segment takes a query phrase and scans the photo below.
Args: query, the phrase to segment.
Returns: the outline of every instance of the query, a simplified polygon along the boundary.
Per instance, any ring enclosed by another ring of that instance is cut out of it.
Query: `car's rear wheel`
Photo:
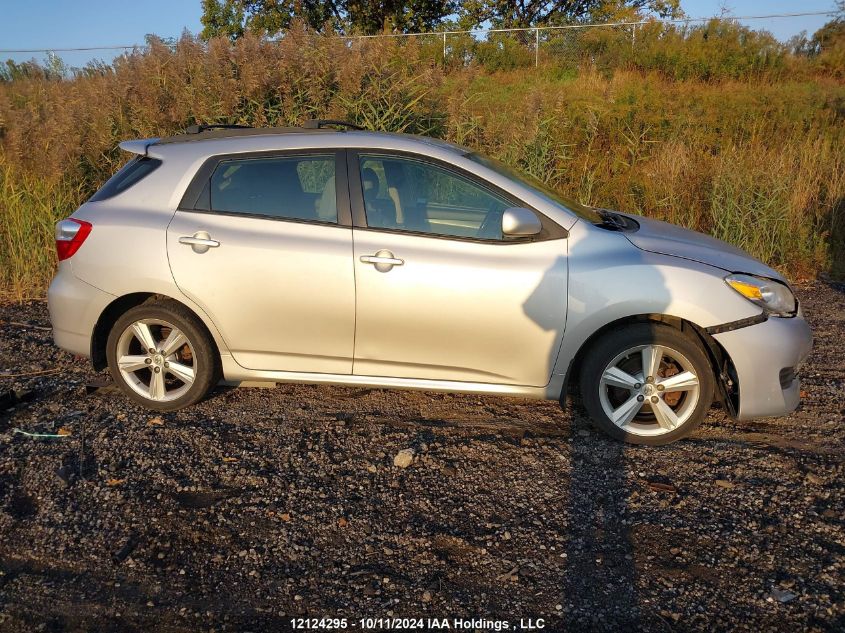
[[[599,340],[587,353],[581,373],[581,395],[584,406],[595,424],[614,438],[637,444],[658,445],[669,443],[692,433],[702,421],[712,403],[714,383],[713,372],[707,356],[699,344],[674,328],[658,324],[642,323],[628,326],[607,335]]]
[[[129,310],[116,321],[108,337],[107,354],[110,372],[114,380],[132,400],[148,408],[160,411],[171,411],[193,404],[203,398],[219,378],[219,365],[214,344],[210,336],[192,313],[176,302],[164,300],[151,300]]]

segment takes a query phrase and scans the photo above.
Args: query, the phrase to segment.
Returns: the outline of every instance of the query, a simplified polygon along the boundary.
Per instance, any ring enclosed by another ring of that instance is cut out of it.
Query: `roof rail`
[[[198,134],[207,130],[222,129],[251,129],[252,126],[231,124],[210,124],[206,125],[202,124],[188,126],[185,130],[185,134]]]
[[[303,129],[319,129],[327,127],[344,127],[357,130],[365,130],[365,128],[354,123],[340,120],[328,119],[310,119],[303,122]]]

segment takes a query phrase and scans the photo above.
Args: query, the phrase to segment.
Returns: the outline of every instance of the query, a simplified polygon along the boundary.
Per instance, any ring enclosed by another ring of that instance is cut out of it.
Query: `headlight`
[[[796,310],[796,300],[789,287],[780,282],[765,278],[742,274],[732,274],[725,278],[726,283],[737,292],[759,306],[772,315],[786,317],[795,315]]]

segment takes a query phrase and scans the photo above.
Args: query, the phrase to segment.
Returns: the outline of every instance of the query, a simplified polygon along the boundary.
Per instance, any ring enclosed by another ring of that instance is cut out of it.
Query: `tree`
[[[50,51],[44,61],[40,63],[34,58],[28,61],[17,63],[11,59],[7,59],[0,67],[0,83],[32,78],[58,81],[69,77],[71,70],[59,56]]]
[[[836,19],[829,22],[822,26],[813,36],[812,41],[815,46],[815,52],[820,53],[845,43],[845,20]]]
[[[835,18],[824,25],[814,34],[808,46],[809,54],[815,57],[819,67],[838,77],[845,76],[845,0],[841,0],[837,3],[838,13]]]
[[[472,28],[488,23],[496,27],[505,28],[529,27],[539,25],[555,25],[591,21],[600,22],[617,17],[629,17],[642,11],[651,12],[661,17],[674,17],[681,14],[680,0],[467,0],[462,3],[459,13],[461,24],[466,28]]]
[[[205,40],[218,35],[236,39],[248,31],[269,35],[275,35],[287,29],[294,19],[301,19],[310,27],[321,32],[326,26],[341,31],[351,30],[358,33],[371,34],[382,32],[413,32],[433,29],[441,20],[456,10],[455,0],[390,0],[379,2],[375,0],[202,0],[203,14],[201,20],[204,27],[201,35]]]
[[[446,17],[454,12],[458,6],[451,0],[442,1],[434,0],[347,0],[347,10],[350,23],[359,31],[369,34],[381,32],[422,32],[432,30]]]
[[[224,36],[232,39],[236,39],[244,34],[244,15],[241,3],[229,2],[220,3],[216,0],[202,0],[203,13],[200,20],[203,25],[201,37],[207,40],[213,37]]]
[[[313,29],[320,30],[328,23],[338,26],[342,18],[337,5],[333,0],[202,0],[203,13],[201,20],[204,27],[200,37],[207,39],[218,36],[224,36],[234,40],[241,37],[247,30],[268,35],[275,35],[288,28],[294,19],[301,19]]]

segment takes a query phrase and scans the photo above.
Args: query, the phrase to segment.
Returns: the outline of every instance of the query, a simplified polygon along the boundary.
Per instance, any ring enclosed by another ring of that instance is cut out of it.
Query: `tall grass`
[[[61,182],[51,183],[32,173],[20,173],[0,154],[0,234],[0,288],[5,296],[19,300],[40,296],[49,282],[56,263],[54,232],[54,223],[69,214],[81,202],[80,187]]]
[[[834,80],[769,83],[730,81],[715,83],[671,81],[659,75],[617,71],[611,78],[584,68],[576,78],[563,82],[538,72],[530,83],[517,74],[480,75],[467,83],[451,85],[455,110],[450,113],[450,136],[471,140],[496,156],[542,178],[588,204],[633,211],[707,232],[741,247],[792,276],[805,278],[822,271],[845,272],[845,251],[842,247],[842,224],[845,219],[845,127],[842,114],[833,104],[845,94],[845,86]]]
[[[118,59],[113,67],[99,65],[66,82],[34,73],[0,84],[0,294],[17,298],[42,294],[53,270],[52,224],[97,188],[126,158],[115,146],[122,139],[168,135],[194,123],[224,122],[257,125],[292,125],[306,118],[348,118],[372,128],[435,135],[466,145],[511,163],[589,204],[632,211],[679,223],[737,244],[794,277],[810,276],[822,271],[845,275],[845,86],[838,71],[815,73],[810,63],[792,78],[779,70],[798,62],[781,55],[768,74],[725,72],[717,79],[679,71],[673,74],[657,41],[645,48],[640,60],[607,62],[615,50],[611,43],[595,43],[601,56],[579,60],[577,70],[550,61],[538,68],[491,71],[478,63],[445,67],[415,42],[360,41],[353,44],[294,28],[279,44],[247,36],[234,45],[217,39],[205,45],[185,36],[173,51],[162,45]],[[650,71],[644,61],[650,54],[664,66]],[[713,41],[703,38],[699,44],[711,51]],[[759,50],[769,40],[752,40]]]

